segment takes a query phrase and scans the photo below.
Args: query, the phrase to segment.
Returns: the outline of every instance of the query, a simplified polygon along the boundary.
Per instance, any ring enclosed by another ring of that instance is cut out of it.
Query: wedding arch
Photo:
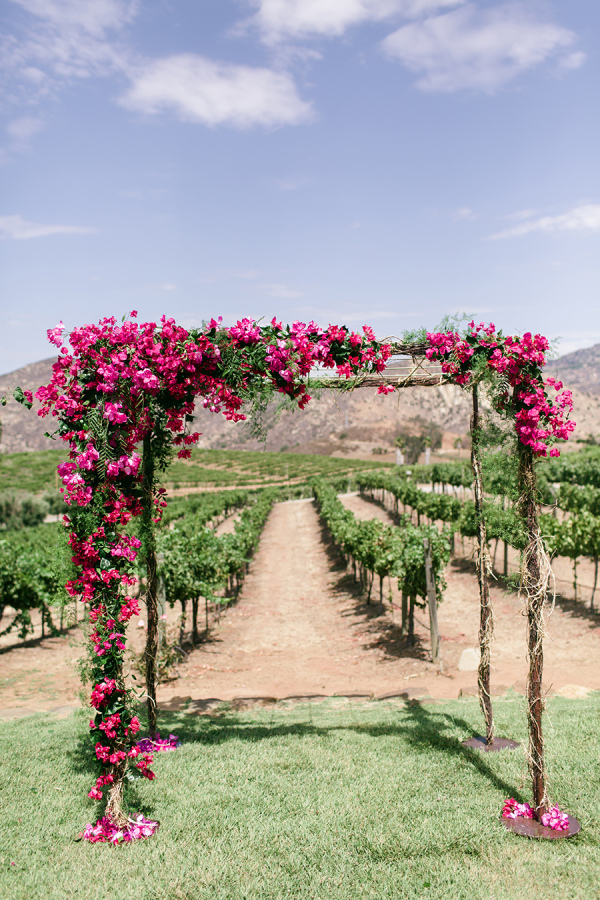
[[[245,419],[244,407],[279,391],[303,409],[310,400],[309,385],[336,390],[375,387],[384,394],[411,387],[453,383],[473,392],[472,459],[478,525],[481,659],[478,683],[488,745],[495,739],[490,694],[490,648],[493,625],[479,445],[478,385],[484,385],[495,411],[514,425],[514,451],[518,458],[519,509],[527,538],[522,556],[521,587],[526,603],[529,661],[527,692],[530,773],[532,781],[534,818],[539,821],[548,809],[542,728],[543,614],[551,570],[539,528],[535,458],[559,453],[555,442],[567,439],[574,426],[568,418],[572,405],[570,394],[551,378],[542,377],[548,342],[542,335],[505,336],[492,325],[470,323],[464,334],[451,330],[429,333],[419,341],[377,340],[368,325],[359,333],[341,325],[321,328],[313,322],[285,326],[273,319],[267,326],[245,318],[228,328],[214,318],[202,328],[187,330],[164,316],[159,323],[137,323],[135,311],[118,323],[113,317],[72,330],[65,345],[62,322],[47,334],[59,351],[50,384],[38,388],[39,414],[55,418],[55,434],[69,444],[69,461],[58,465],[68,512],[64,517],[77,574],[65,588],[88,606],[90,623],[89,669],[93,685],[90,702],[95,711],[89,725],[100,772],[88,796],[99,801],[107,791],[104,822],[121,830],[129,827],[123,796],[126,777],[138,776],[153,779],[152,756],[137,747],[140,725],[123,668],[127,623],[140,610],[126,589],[135,582],[132,566],[141,545],[147,565],[148,646],[147,663],[148,718],[151,735],[156,727],[156,657],[158,634],[155,526],[167,501],[158,479],[175,453],[185,459],[201,435],[192,429],[195,402],[233,421]],[[125,530],[132,517],[141,517],[141,541]],[[144,837],[143,823],[130,829],[130,837]],[[33,395],[20,391],[22,402],[31,407]]]

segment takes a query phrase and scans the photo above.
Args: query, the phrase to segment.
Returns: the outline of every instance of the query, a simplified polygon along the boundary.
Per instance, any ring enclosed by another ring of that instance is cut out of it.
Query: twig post
[[[535,817],[539,821],[547,808],[546,779],[542,725],[544,702],[542,694],[544,611],[549,579],[551,574],[549,559],[544,549],[539,526],[536,490],[536,479],[533,454],[530,448],[519,445],[519,471],[520,509],[526,532],[526,544],[523,555],[521,578],[521,589],[525,593],[528,628],[528,646],[529,668],[527,683],[527,711],[529,730],[529,766],[532,782]]]
[[[149,733],[152,739],[156,736],[157,707],[156,702],[156,663],[158,651],[157,573],[156,544],[153,516],[154,505],[153,501],[155,468],[151,444],[151,436],[147,435],[143,441],[142,476],[143,510],[142,517],[142,532],[147,574],[146,606],[147,610],[147,635],[145,653],[146,687]]]
[[[437,614],[437,603],[435,583],[433,575],[432,566],[431,552],[429,544],[429,540],[425,538],[423,542],[425,553],[425,569],[427,594],[430,626],[432,662],[438,663],[442,672],[442,665]]]
[[[480,661],[478,669],[478,688],[480,704],[486,725],[486,744],[491,745],[494,740],[494,724],[490,690],[491,645],[493,640],[493,614],[489,588],[488,572],[490,563],[487,545],[487,538],[483,507],[483,485],[480,454],[480,427],[478,397],[478,387],[473,385],[473,412],[471,420],[471,437],[472,441],[471,460],[474,478],[474,491],[478,536],[477,559],[477,571],[480,594],[480,626],[479,633]]]
[[[161,647],[165,647],[166,641],[166,583],[163,568],[165,559],[164,553],[160,552],[156,554],[157,566],[157,603],[158,625],[157,653],[160,654]],[[158,665],[158,656],[157,658],[157,667]]]

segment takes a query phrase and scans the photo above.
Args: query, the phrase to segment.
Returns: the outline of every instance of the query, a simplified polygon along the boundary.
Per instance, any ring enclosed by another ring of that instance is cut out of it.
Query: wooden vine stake
[[[480,658],[478,669],[478,690],[480,704],[486,727],[486,738],[474,737],[463,742],[463,745],[489,752],[516,748],[519,743],[505,738],[496,738],[491,697],[491,647],[493,640],[493,611],[489,588],[489,573],[491,569],[491,561],[489,556],[483,504],[483,486],[480,451],[480,426],[478,396],[478,387],[473,385],[473,412],[471,420],[471,435],[472,443],[471,458],[474,480],[474,491],[477,525],[477,571],[480,594],[480,623],[479,636]]]
[[[532,780],[534,814],[538,822],[548,806],[542,725],[544,702],[542,691],[544,622],[543,616],[549,581],[551,575],[550,562],[545,550],[539,526],[536,491],[536,478],[532,451],[527,447],[519,445],[519,470],[520,508],[526,532],[526,544],[523,555],[521,575],[521,589],[525,595],[528,633],[527,637],[529,665],[527,684],[527,711],[529,730],[529,767]]]
[[[437,613],[437,603],[435,583],[433,575],[431,553],[429,541],[426,537],[423,541],[425,553],[425,569],[427,594],[430,626],[432,661],[434,663],[439,663],[439,671],[442,672],[442,664],[440,648],[440,640]]]
[[[478,670],[478,687],[480,704],[486,725],[486,745],[491,746],[494,741],[494,723],[490,689],[491,646],[493,639],[493,612],[489,589],[489,575],[490,563],[487,545],[487,537],[483,506],[483,485],[480,452],[480,425],[478,395],[478,386],[473,385],[473,412],[471,420],[471,439],[472,443],[471,460],[474,478],[474,491],[478,536],[477,559],[477,571],[480,594],[480,623],[479,634],[480,660]]]

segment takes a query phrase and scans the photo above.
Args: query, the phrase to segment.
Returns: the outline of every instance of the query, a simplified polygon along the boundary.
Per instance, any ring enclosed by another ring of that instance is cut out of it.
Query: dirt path
[[[192,697],[213,696],[228,700],[241,696],[265,696],[280,697],[311,693],[326,694],[356,692],[368,694],[407,688],[407,676],[413,675],[416,660],[387,657],[381,642],[380,624],[388,631],[387,619],[373,617],[360,603],[344,570],[332,560],[322,542],[320,524],[312,500],[276,504],[269,519],[237,605],[228,611],[210,643],[195,651],[181,670],[183,680],[174,685],[161,687],[160,698],[166,701],[184,689]]]
[[[235,527],[240,517],[241,512],[237,512],[225,518],[215,529],[217,536],[221,537],[226,534],[231,534],[235,531]]]
[[[478,588],[471,562],[456,558],[447,569],[448,588],[439,609],[444,676],[430,663],[426,612],[417,612],[417,645],[408,648],[388,610],[380,616],[378,605],[367,607],[334,551],[323,543],[320,522],[312,500],[278,503],[271,513],[239,599],[212,630],[210,641],[197,648],[180,668],[180,679],[159,687],[159,702],[176,707],[186,698],[230,700],[241,697],[282,697],[312,694],[380,694],[395,692],[452,698],[475,691],[476,672],[457,670],[462,650],[477,646],[478,618]],[[78,629],[70,637],[52,638],[0,653],[0,708],[50,709],[67,704],[77,704],[79,685],[75,659],[83,653]],[[545,686],[576,696],[574,686],[600,690],[600,672],[596,663],[600,642],[600,622],[580,606],[567,602],[550,616],[545,652]],[[497,694],[512,686],[522,691],[526,675],[525,624],[517,597],[494,585],[492,591],[496,621],[496,639],[493,650],[493,688]],[[389,520],[385,510],[351,494],[342,499],[360,517]],[[131,624],[131,645],[140,650],[145,636],[134,619]],[[178,612],[169,610],[169,619],[174,623]],[[394,602],[399,603],[397,588],[393,588]]]

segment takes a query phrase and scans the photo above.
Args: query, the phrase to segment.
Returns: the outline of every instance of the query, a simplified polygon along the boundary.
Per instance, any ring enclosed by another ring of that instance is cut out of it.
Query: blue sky
[[[561,353],[600,342],[597,296],[600,282],[600,143],[598,39],[600,8],[587,0],[243,0],[4,0],[0,55],[3,80],[0,145],[0,270],[1,285],[0,372],[51,355],[45,331],[62,319],[68,327],[137,309],[142,321],[169,314],[188,327],[218,314],[227,322],[246,315],[372,325],[380,337],[436,323],[445,315],[463,310],[511,331],[535,330],[561,339]]]

